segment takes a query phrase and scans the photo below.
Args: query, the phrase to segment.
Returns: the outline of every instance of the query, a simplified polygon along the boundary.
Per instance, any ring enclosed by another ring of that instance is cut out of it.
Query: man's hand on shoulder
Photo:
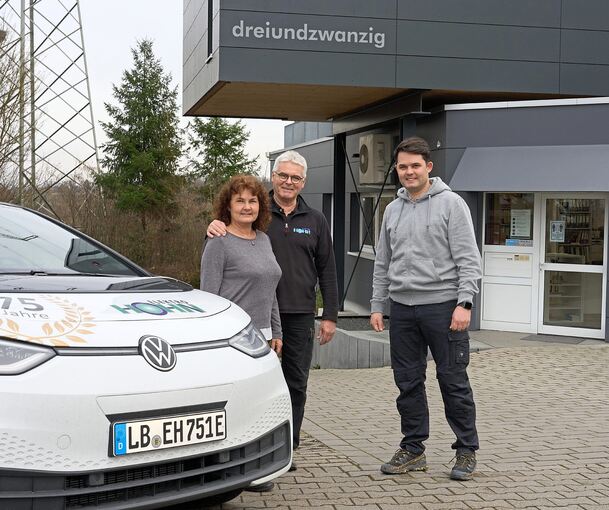
[[[317,337],[321,346],[331,341],[335,333],[336,329],[336,322],[329,320],[321,320],[319,331]]]
[[[379,312],[375,312],[371,314],[370,319],[370,323],[373,330],[377,332],[382,332],[384,329],[384,325],[383,314]]]
[[[213,220],[208,226],[206,234],[207,234],[207,237],[212,238],[226,235],[227,232],[225,223],[219,220]]]

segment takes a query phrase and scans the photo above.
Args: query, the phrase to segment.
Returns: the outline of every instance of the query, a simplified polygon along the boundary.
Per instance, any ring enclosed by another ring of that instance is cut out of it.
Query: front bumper
[[[179,354],[178,363],[172,371],[161,373],[150,367],[141,356],[57,357],[25,374],[3,378],[0,399],[0,438],[0,509],[23,510],[82,508],[127,509],[165,507],[170,502],[179,502],[237,489],[256,481],[278,475],[288,469],[291,456],[291,408],[289,394],[275,353],[254,360],[231,347]],[[227,436],[224,440],[113,457],[110,453],[111,423],[133,415],[160,417],[173,414],[170,410],[194,408],[210,403],[225,403]]]
[[[289,421],[285,423],[254,441],[238,447],[172,461],[111,470],[59,475],[0,470],[0,507],[12,510],[61,510],[95,508],[107,510],[123,510],[135,508],[162,508],[168,505],[221,493],[248,486],[253,481],[272,474],[288,466],[291,458],[291,434]]]

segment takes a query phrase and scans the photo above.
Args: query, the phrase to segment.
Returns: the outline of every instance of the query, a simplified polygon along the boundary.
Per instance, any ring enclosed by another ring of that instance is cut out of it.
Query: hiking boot
[[[471,480],[477,464],[476,459],[475,451],[463,450],[465,451],[458,451],[456,455],[456,461],[450,473],[450,478],[454,480],[464,481]]]
[[[411,471],[426,471],[427,469],[426,458],[424,453],[416,454],[404,449],[398,449],[393,456],[390,461],[382,465],[380,469],[382,473],[389,474],[399,474]]]

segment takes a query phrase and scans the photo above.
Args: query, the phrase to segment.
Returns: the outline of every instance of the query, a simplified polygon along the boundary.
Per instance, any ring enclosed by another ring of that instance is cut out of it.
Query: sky
[[[96,133],[99,145],[105,141],[103,130],[99,126],[99,121],[108,121],[104,106],[105,102],[115,103],[112,96],[112,84],[119,84],[124,70],[131,68],[132,60],[131,50],[139,39],[148,38],[154,40],[154,50],[166,71],[172,74],[174,85],[178,86],[179,104],[181,109],[182,69],[182,0],[81,0],[80,5],[94,116],[96,123]],[[265,153],[283,147],[283,128],[287,123],[279,120],[245,119],[245,123],[250,133],[250,138],[246,148],[251,157],[259,156],[259,165],[266,171],[268,164]]]

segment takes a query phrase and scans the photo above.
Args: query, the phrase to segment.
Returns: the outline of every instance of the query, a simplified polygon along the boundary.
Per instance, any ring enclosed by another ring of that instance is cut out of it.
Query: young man
[[[388,299],[390,307],[390,342],[392,369],[399,392],[397,407],[401,417],[401,429],[404,436],[393,458],[381,466],[381,472],[391,474],[427,469],[424,441],[429,438],[429,414],[425,389],[426,358],[429,346],[435,362],[437,377],[444,402],[446,419],[457,438],[451,447],[456,450],[456,462],[449,476],[457,480],[470,480],[476,467],[475,452],[479,447],[475,421],[475,405],[466,369],[469,361],[469,328],[473,297],[478,291],[477,282],[481,276],[481,266],[470,212],[465,202],[437,177],[428,177],[433,167],[427,142],[416,136],[401,142],[396,149],[396,170],[402,187],[398,192],[398,198],[388,205],[385,211],[375,258],[370,323],[375,332],[384,330],[383,311]]]
[[[282,368],[291,395],[293,418],[293,444],[296,449],[300,441],[300,432],[304,414],[309,369],[312,357],[316,295],[315,289],[318,282],[321,290],[324,305],[318,338],[321,345],[328,343],[335,333],[339,305],[335,263],[330,229],[323,214],[309,207],[300,196],[305,184],[307,164],[303,156],[294,151],[286,151],[275,160],[271,179],[273,188],[271,192],[272,220],[266,234],[270,237],[274,255],[282,270],[282,276],[277,288],[277,296],[283,333]],[[226,231],[224,224],[216,220],[208,226],[207,236],[225,235]],[[293,463],[292,470],[297,468]]]

